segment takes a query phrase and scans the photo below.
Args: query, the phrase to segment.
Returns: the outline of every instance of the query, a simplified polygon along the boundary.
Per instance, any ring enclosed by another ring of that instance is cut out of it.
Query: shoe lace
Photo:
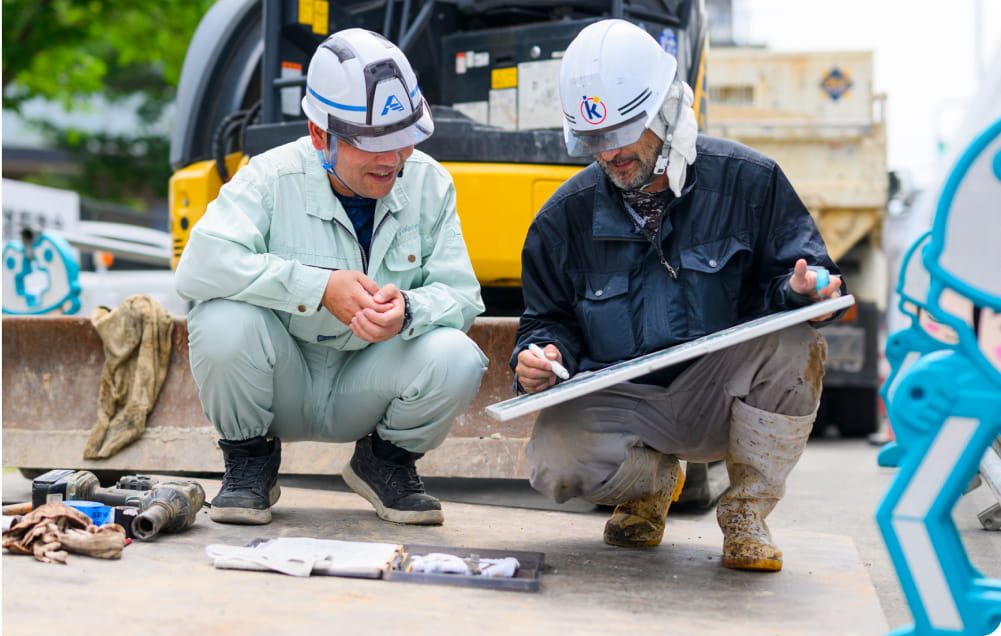
[[[260,457],[251,457],[235,458],[227,465],[224,476],[224,491],[252,489],[262,486],[260,478],[269,459],[268,455]]]
[[[392,485],[402,492],[423,494],[425,491],[422,480],[416,471],[416,467],[405,465],[396,465],[387,463],[386,466],[390,468],[386,473],[385,481],[387,485]]]

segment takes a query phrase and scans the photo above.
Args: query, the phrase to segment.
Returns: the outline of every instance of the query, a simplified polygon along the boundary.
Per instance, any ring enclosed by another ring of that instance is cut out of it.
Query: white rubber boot
[[[785,482],[805,448],[816,414],[801,416],[788,416],[765,411],[750,406],[738,399],[733,402],[729,443],[726,461],[731,487],[721,498],[717,508],[717,520],[724,536],[723,551],[723,565],[729,568],[748,570],[777,571],[782,569],[783,554],[773,542],[765,519],[785,492]]]
[[[672,455],[665,455],[646,447],[635,447],[630,450],[629,456],[612,478],[596,493],[586,499],[594,503],[616,506],[604,529],[604,542],[609,545],[624,547],[649,547],[658,545],[662,540],[671,503],[678,500],[684,484],[684,473],[678,459]]]

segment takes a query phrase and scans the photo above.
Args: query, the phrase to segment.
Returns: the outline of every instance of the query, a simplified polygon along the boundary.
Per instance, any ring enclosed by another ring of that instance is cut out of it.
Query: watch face
[[[401,291],[401,295],[403,296],[404,300],[404,313],[403,322],[400,331],[401,333],[408,328],[412,320],[412,316],[409,298],[406,294]]]

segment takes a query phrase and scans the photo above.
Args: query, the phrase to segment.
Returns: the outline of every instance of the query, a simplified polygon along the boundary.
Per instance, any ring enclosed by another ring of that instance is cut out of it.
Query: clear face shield
[[[589,156],[631,145],[639,140],[646,129],[647,113],[642,112],[629,119],[613,126],[594,131],[576,131],[570,128],[568,121],[564,120],[564,136],[569,156]]]
[[[354,124],[328,116],[327,128],[328,136],[328,151],[332,156],[336,151],[336,137],[354,147],[370,153],[392,152],[413,146],[429,138],[435,129],[427,104],[422,100],[421,106],[410,116],[389,126],[370,126]]]

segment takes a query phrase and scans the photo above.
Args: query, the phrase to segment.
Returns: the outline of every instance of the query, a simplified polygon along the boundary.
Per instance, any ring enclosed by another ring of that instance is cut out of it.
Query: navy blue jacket
[[[628,213],[620,193],[594,162],[561,186],[538,213],[528,231],[522,254],[522,285],[526,307],[519,324],[511,367],[516,365],[517,354],[531,343],[554,343],[560,350],[569,372],[592,370],[685,342],[767,314],[803,306],[811,301],[792,292],[787,282],[799,257],[839,275],[813,220],[776,162],[739,143],[700,135],[697,142],[697,159],[689,168],[681,196],[671,200],[658,237],[668,264],[678,273],[675,280]],[[678,364],[650,381],[665,385],[685,367]]]

